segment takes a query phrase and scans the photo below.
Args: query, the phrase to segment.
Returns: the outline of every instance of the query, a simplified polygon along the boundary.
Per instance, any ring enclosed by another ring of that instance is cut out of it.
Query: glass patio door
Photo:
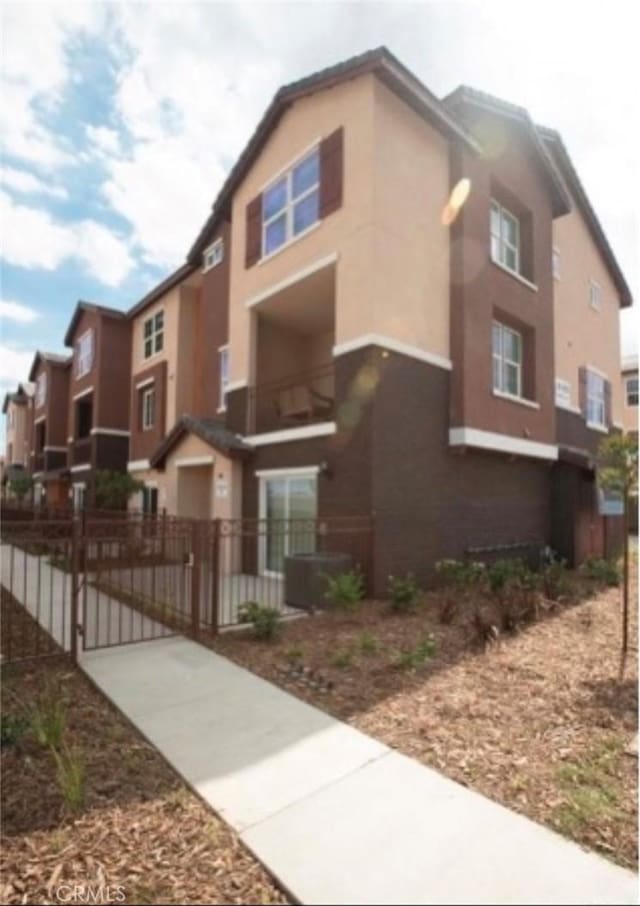
[[[261,564],[261,571],[268,574],[279,575],[283,574],[285,557],[293,553],[312,552],[315,548],[315,526],[313,522],[317,515],[317,481],[315,473],[267,476],[261,477],[261,517],[267,521],[266,531],[263,537]]]

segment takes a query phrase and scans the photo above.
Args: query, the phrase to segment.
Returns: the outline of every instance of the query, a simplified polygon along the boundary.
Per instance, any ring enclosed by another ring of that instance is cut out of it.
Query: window
[[[223,239],[219,238],[205,250],[203,257],[204,262],[203,271],[205,272],[221,263],[223,259],[224,247]]]
[[[156,515],[158,511],[158,488],[155,486],[145,485],[142,490],[142,510],[145,515]]]
[[[560,253],[558,249],[554,247],[552,254],[552,267],[553,277],[556,279],[560,279]]]
[[[491,257],[493,261],[516,273],[520,273],[520,231],[518,219],[493,199],[491,203],[490,220],[491,242]]]
[[[555,404],[558,406],[562,406],[567,407],[571,405],[571,386],[569,382],[565,380],[556,378],[555,385]]]
[[[625,380],[626,400],[627,407],[638,407],[639,386],[638,377],[630,377]]]
[[[75,345],[75,370],[76,380],[89,373],[93,364],[93,330],[89,329],[79,337]]]
[[[286,474],[260,475],[260,518],[266,521],[265,532],[260,534],[260,571],[277,575],[283,574],[285,557],[295,553],[314,552],[316,545],[317,487],[316,471],[303,469]]]
[[[86,483],[73,483],[72,490],[73,509],[76,511],[83,510],[85,506],[86,498]]]
[[[84,397],[76,402],[76,414],[75,418],[76,432],[76,439],[81,439],[90,437],[93,422],[92,399],[91,394]]]
[[[144,321],[144,358],[146,359],[163,350],[164,318],[164,311],[160,310],[156,314]]]
[[[591,371],[587,371],[587,425],[595,427],[606,427],[605,377]]]
[[[43,406],[46,400],[47,384],[47,376],[46,372],[42,372],[37,378],[36,382],[35,397],[35,404],[38,408]]]
[[[219,408],[222,410],[226,408],[226,397],[229,380],[229,351],[227,346],[219,348],[219,365],[220,389]]]
[[[601,286],[595,281],[591,279],[589,289],[589,303],[591,308],[597,311],[601,310]]]
[[[152,387],[142,390],[141,403],[141,418],[142,430],[149,430],[154,427],[155,417],[155,388]]]
[[[299,235],[315,223],[319,217],[319,152],[316,148],[282,176],[263,193],[262,206],[263,231],[262,238],[262,255],[271,254],[292,238]]]
[[[494,322],[492,335],[493,367],[493,388],[496,392],[518,397],[522,397],[522,337],[520,333],[498,322]]]

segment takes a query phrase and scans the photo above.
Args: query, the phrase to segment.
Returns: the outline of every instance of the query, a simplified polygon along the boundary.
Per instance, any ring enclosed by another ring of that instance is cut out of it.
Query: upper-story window
[[[43,406],[46,400],[47,384],[47,376],[46,372],[42,372],[37,376],[35,391],[35,406],[39,408]]]
[[[146,359],[163,350],[164,342],[164,311],[160,310],[152,316],[144,321],[144,358]]]
[[[520,227],[518,218],[492,198],[490,216],[491,242],[491,257],[493,261],[516,273],[520,273]]]
[[[601,310],[602,293],[600,285],[596,281],[592,279],[589,285],[589,303],[591,308],[597,311]]]
[[[93,330],[89,329],[80,336],[75,345],[75,373],[76,379],[81,378],[90,372],[93,364],[94,345],[93,340]]]
[[[632,407],[638,407],[639,389],[639,381],[638,376],[626,378],[625,382],[626,402],[627,406]]]
[[[512,396],[522,397],[522,377],[523,347],[522,334],[499,322],[494,320],[492,334],[493,370],[493,387],[494,391]]]
[[[222,410],[226,409],[226,398],[229,381],[229,350],[227,345],[219,348],[219,364],[220,388],[219,409]]]
[[[142,390],[141,401],[141,420],[142,430],[150,430],[154,427],[155,421],[155,388],[152,386]]]
[[[559,281],[561,274],[560,253],[558,249],[554,247],[552,253],[552,269],[553,277]]]
[[[224,254],[224,242],[222,237],[220,237],[205,250],[203,256],[203,271],[206,272],[222,262]]]
[[[314,224],[319,218],[319,187],[320,179],[319,152],[317,147],[283,175],[264,192],[262,210],[262,256],[269,255]]]
[[[591,426],[605,428],[606,426],[606,379],[601,375],[593,371],[587,370],[586,387],[587,424]]]

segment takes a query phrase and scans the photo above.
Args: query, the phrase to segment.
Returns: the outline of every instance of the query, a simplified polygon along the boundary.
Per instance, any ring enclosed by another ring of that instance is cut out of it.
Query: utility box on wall
[[[288,606],[311,611],[327,607],[328,603],[326,596],[327,586],[327,578],[352,570],[352,558],[349,554],[332,552],[294,554],[285,558],[284,569],[284,592],[285,602]]]

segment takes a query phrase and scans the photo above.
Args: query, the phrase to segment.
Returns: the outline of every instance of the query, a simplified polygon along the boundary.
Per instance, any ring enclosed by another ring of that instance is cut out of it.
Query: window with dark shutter
[[[261,255],[262,235],[262,195],[259,195],[248,204],[246,210],[246,236],[245,265],[247,269],[252,266],[259,260]]]
[[[322,219],[341,207],[343,191],[343,127],[341,127],[321,141],[320,148],[320,197],[319,214]]]

